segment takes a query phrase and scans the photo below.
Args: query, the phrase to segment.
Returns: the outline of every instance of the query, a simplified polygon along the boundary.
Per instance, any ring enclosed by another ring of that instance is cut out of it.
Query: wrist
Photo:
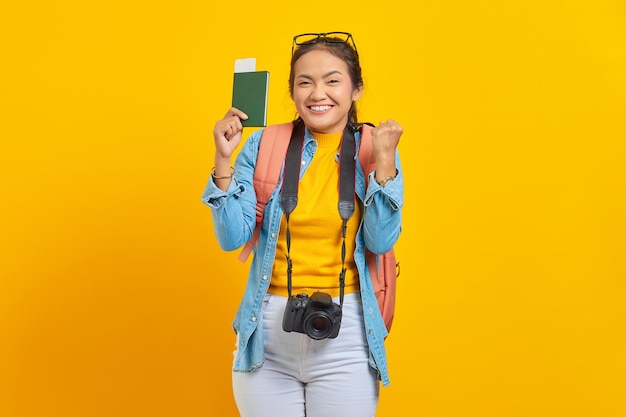
[[[215,165],[211,171],[211,175],[215,178],[226,177],[230,177],[234,171],[232,167],[231,160],[230,158],[223,158],[215,157]]]
[[[388,176],[395,176],[397,172],[396,169],[396,162],[394,156],[385,154],[386,155],[376,155],[375,162],[375,167],[376,172],[375,172],[377,179],[385,178]]]
[[[374,178],[375,180],[381,188],[384,188],[388,183],[396,179],[398,173],[397,169],[394,168],[393,172],[390,174],[388,176],[386,172],[380,172],[376,170]]]
[[[229,167],[228,169],[228,173],[221,173],[214,167],[211,171],[211,176],[215,182],[215,180],[231,179],[235,173],[235,169],[233,167]]]

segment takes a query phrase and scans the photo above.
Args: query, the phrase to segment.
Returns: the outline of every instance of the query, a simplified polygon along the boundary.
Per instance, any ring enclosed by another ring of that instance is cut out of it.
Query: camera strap
[[[355,191],[356,147],[353,129],[349,123],[344,130],[341,141],[339,155],[339,196],[338,209],[342,221],[341,232],[343,241],[341,251],[342,268],[339,275],[340,295],[340,305],[343,305],[346,269],[345,265],[346,249],[346,235],[347,223],[354,212],[355,206],[354,189]],[[304,124],[295,124],[287,151],[283,176],[283,184],[280,199],[280,205],[286,217],[286,230],[288,295],[291,299],[292,285],[292,261],[290,257],[290,249],[291,241],[289,221],[291,212],[295,209],[298,199],[298,187],[305,132]]]

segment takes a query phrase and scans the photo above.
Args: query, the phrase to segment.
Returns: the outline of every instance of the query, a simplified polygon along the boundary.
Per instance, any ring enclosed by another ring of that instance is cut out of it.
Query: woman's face
[[[342,132],[348,121],[348,113],[353,102],[360,98],[362,91],[362,87],[354,88],[348,70],[348,66],[344,61],[325,50],[315,49],[300,57],[294,66],[294,81],[292,97],[298,113],[310,130],[321,133],[337,133]]]

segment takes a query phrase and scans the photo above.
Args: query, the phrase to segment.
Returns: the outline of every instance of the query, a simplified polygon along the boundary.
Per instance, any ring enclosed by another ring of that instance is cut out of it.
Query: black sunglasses
[[[296,46],[311,44],[314,44],[322,40],[327,43],[346,43],[350,42],[358,56],[357,48],[351,33],[347,32],[329,32],[325,33],[307,33],[294,36],[292,46],[292,57]]]

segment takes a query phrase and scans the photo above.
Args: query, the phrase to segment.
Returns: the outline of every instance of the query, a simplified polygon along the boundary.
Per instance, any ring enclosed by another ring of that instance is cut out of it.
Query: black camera
[[[313,339],[318,340],[329,338],[336,338],[338,334],[341,322],[342,313],[341,306],[333,302],[329,294],[317,291],[313,293],[310,297],[306,294],[299,294],[288,299],[283,319],[283,330],[287,332],[297,332],[306,334]]]

